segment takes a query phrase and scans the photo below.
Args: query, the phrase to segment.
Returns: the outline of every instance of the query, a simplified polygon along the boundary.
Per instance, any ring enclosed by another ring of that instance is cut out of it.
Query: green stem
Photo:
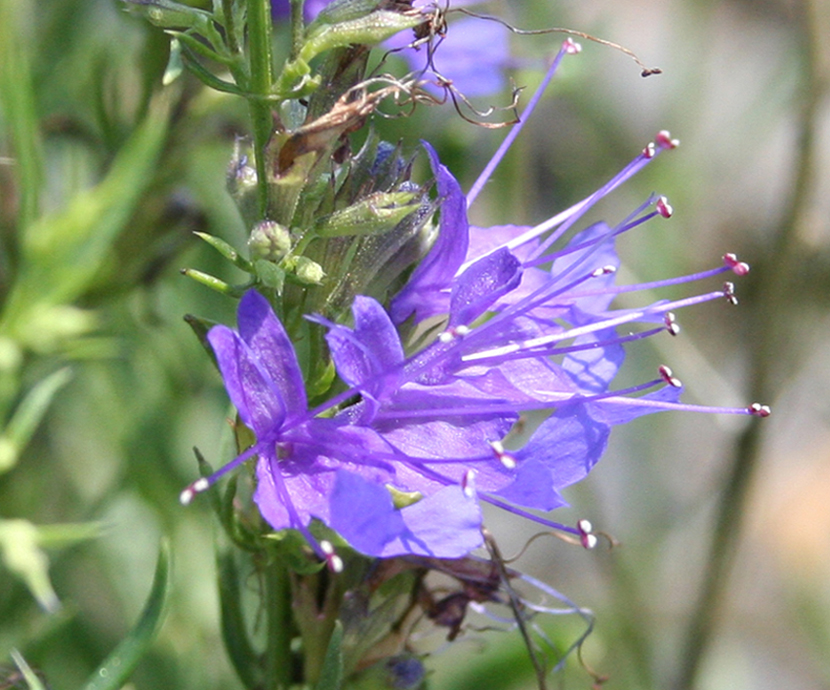
[[[290,19],[292,43],[291,48],[290,59],[294,60],[299,56],[303,43],[305,26],[303,12],[304,0],[290,0]]]
[[[250,81],[247,90],[250,95],[248,99],[249,110],[252,122],[258,189],[258,199],[260,215],[263,219],[269,217],[268,198],[268,185],[266,151],[273,129],[273,119],[270,105],[268,100],[273,82],[273,70],[271,49],[272,39],[272,24],[269,0],[248,0],[247,7],[249,62]]]
[[[291,686],[293,674],[290,648],[293,628],[291,587],[288,571],[280,561],[278,555],[272,550],[265,570],[265,608],[267,619],[266,662],[265,666],[266,680],[265,690],[285,690]]]
[[[816,167],[814,143],[824,96],[827,92],[830,73],[821,55],[823,36],[817,16],[819,3],[809,0],[805,4],[803,33],[808,37],[802,87],[795,101],[802,104],[799,120],[799,138],[796,149],[795,176],[792,195],[765,265],[764,279],[754,300],[755,308],[750,374],[753,399],[768,402],[782,381],[779,364],[787,347],[790,330],[788,322],[793,310],[792,300],[801,296],[791,288],[799,273],[795,267],[804,253],[796,234],[811,210],[809,197]],[[717,518],[703,585],[687,631],[678,678],[674,687],[678,690],[690,690],[695,687],[702,661],[712,642],[723,610],[730,574],[741,535],[751,486],[759,460],[762,428],[757,421],[749,425],[737,440],[735,455],[717,507]]]
[[[240,47],[237,41],[233,10],[234,4],[233,0],[222,0],[222,7],[227,45],[230,52],[235,56],[240,53]]]

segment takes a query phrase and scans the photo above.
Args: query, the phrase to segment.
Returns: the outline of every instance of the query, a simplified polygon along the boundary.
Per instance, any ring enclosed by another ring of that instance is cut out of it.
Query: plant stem
[[[254,141],[255,160],[257,175],[259,212],[263,219],[269,217],[268,198],[268,184],[266,158],[266,151],[273,128],[273,120],[271,106],[268,100],[273,82],[273,73],[271,43],[272,29],[269,0],[248,0],[247,10],[250,81],[248,85],[248,101]]]
[[[303,17],[304,0],[290,0],[290,7],[291,36],[292,40],[290,57],[293,60],[297,58],[303,45],[304,29],[304,15]]]
[[[293,675],[292,671],[291,646],[293,620],[292,615],[291,586],[288,572],[272,549],[265,571],[265,595],[264,602],[267,619],[266,664],[266,690],[285,690],[291,686]]]

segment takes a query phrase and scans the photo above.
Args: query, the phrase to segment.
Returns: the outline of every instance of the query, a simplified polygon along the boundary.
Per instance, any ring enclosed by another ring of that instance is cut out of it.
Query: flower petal
[[[401,510],[395,509],[389,490],[349,472],[338,472],[332,499],[331,526],[356,549],[370,556],[387,557],[411,554],[442,558],[457,558],[465,555],[482,543],[480,510],[475,499],[466,496],[459,486],[450,486]]]
[[[520,282],[522,275],[521,263],[508,249],[501,248],[470,266],[455,282],[452,289],[450,308],[450,326],[470,324],[496,302],[500,297],[514,289]]]
[[[466,256],[469,239],[465,197],[457,181],[447,168],[441,164],[435,151],[428,143],[422,142],[430,158],[432,170],[435,176],[438,196],[441,201],[440,219],[437,237],[429,252],[413,272],[408,282],[391,302],[390,311],[394,323],[399,324],[405,321],[414,313],[416,324],[428,317],[448,312],[451,282]]]
[[[265,371],[279,391],[287,410],[289,419],[306,412],[307,404],[303,379],[294,348],[283,326],[277,318],[267,300],[255,290],[249,290],[240,300],[237,317],[239,333],[252,352],[260,368]]]
[[[243,422],[254,430],[259,441],[275,438],[285,418],[285,405],[278,389],[259,365],[259,360],[243,341],[237,333],[223,325],[212,327],[208,333],[207,338],[213,348],[226,389]]]

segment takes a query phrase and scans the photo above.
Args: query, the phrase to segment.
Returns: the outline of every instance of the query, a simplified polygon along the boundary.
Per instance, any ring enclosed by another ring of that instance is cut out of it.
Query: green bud
[[[297,257],[294,267],[294,274],[301,283],[312,285],[320,285],[327,274],[318,263],[305,257]]]
[[[375,193],[351,206],[336,212],[321,220],[315,229],[317,236],[326,237],[369,235],[382,234],[393,229],[408,215],[420,206],[420,194],[412,192],[392,192],[390,193]]]
[[[283,258],[291,248],[292,244],[289,230],[275,221],[265,220],[256,225],[252,231],[248,240],[251,259],[263,259],[276,262]]]
[[[307,62],[321,53],[354,44],[375,45],[406,29],[413,28],[424,22],[424,16],[416,14],[407,15],[387,10],[377,10],[358,18],[333,24],[316,21],[310,25],[307,39],[300,52],[300,59]]]
[[[331,25],[361,18],[379,9],[382,4],[385,4],[386,0],[333,0],[320,11],[315,20],[309,27],[309,33],[313,32],[318,25],[325,24]]]
[[[128,0],[129,6],[134,8],[154,25],[164,28],[189,28],[204,29],[211,20],[211,15],[203,10],[170,0]]]

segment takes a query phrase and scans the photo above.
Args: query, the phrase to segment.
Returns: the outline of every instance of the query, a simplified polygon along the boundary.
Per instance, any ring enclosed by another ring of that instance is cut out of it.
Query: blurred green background
[[[754,266],[738,284],[739,308],[716,302],[678,314],[684,334],[631,348],[624,376],[637,381],[667,362],[686,385],[688,402],[717,405],[772,404],[775,414],[765,422],[705,415],[657,415],[617,429],[607,456],[587,480],[566,494],[574,506],[555,516],[566,523],[585,516],[622,543],[589,553],[553,540],[537,540],[517,565],[596,613],[597,625],[583,656],[615,688],[830,688],[830,373],[827,304],[830,287],[830,41],[830,2],[787,0],[710,2],[699,0],[531,0],[490,5],[518,27],[572,27],[620,43],[665,73],[645,79],[623,53],[585,41],[580,57],[568,59],[516,146],[472,211],[477,224],[539,222],[593,191],[666,127],[682,144],[603,203],[592,216],[618,222],[653,191],[667,195],[676,212],[671,221],[655,221],[621,241],[625,280],[652,280],[714,266],[730,250]],[[239,280],[192,231],[207,231],[241,247],[245,231],[223,183],[235,136],[247,132],[245,104],[203,88],[188,76],[161,88],[168,43],[160,31],[127,14],[115,0],[0,0],[0,402],[6,433],[0,446],[0,517],[4,526],[97,525],[95,538],[67,526],[41,535],[52,588],[63,606],[48,615],[16,574],[7,544],[0,570],[0,665],[14,646],[60,690],[77,688],[128,631],[149,592],[161,535],[171,538],[174,567],[172,607],[157,640],[132,680],[135,688],[239,688],[220,643],[212,543],[214,524],[206,500],[182,509],[177,494],[197,473],[192,447],[196,444],[215,465],[228,407],[219,377],[181,316],[188,312],[230,324],[234,305],[178,273],[185,266]],[[431,661],[433,688],[534,687],[518,636],[486,636],[470,631],[448,648],[438,632],[422,642],[438,651]],[[464,123],[448,106],[380,125],[389,140],[430,138],[467,189],[504,134]],[[533,86],[562,36],[510,37],[517,57],[516,83]],[[487,521],[506,555],[516,553],[537,529],[494,512]],[[35,405],[45,380],[57,392],[38,426],[26,429],[23,400]],[[588,687],[592,683],[573,658],[551,686]],[[550,620],[545,628],[567,640],[579,628],[575,622]],[[33,583],[44,605],[54,604],[48,583]]]

